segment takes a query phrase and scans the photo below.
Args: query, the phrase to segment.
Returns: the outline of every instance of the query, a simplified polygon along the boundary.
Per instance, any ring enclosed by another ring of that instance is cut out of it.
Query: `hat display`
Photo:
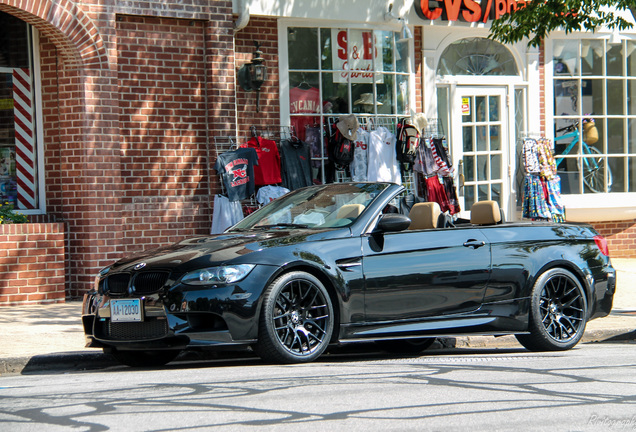
[[[377,101],[374,101],[372,93],[365,93],[361,94],[359,99],[357,99],[354,103],[354,105],[375,105],[373,104],[380,106],[383,104],[382,103]]]
[[[411,124],[417,129],[420,134],[425,130],[428,124],[428,122],[424,113],[417,113],[413,115],[412,115],[410,119],[410,124]]]
[[[357,130],[359,126],[358,120],[355,115],[351,114],[350,115],[342,116],[340,117],[338,122],[336,125],[338,129],[342,134],[346,138],[350,140],[356,140],[357,134]]]

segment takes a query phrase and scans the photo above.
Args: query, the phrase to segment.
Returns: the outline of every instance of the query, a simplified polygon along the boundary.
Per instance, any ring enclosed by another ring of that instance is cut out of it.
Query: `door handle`
[[[479,241],[475,239],[470,239],[463,243],[464,248],[465,247],[471,247],[475,249],[476,249],[485,245],[486,243],[483,241]]]

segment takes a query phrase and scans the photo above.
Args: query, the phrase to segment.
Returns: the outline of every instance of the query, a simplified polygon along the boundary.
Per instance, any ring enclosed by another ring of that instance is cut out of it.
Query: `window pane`
[[[463,151],[466,152],[471,152],[475,151],[475,148],[473,140],[473,127],[471,126],[465,126],[461,129],[463,129]]]
[[[409,43],[403,41],[401,42],[397,42],[400,36],[399,33],[395,33],[396,49],[396,71],[400,73],[409,73]]]
[[[487,151],[488,149],[488,138],[486,134],[487,134],[488,127],[486,126],[477,126],[476,128],[477,134],[476,141],[477,147],[477,151]]]
[[[499,107],[500,97],[498,96],[490,96],[489,99],[489,120],[495,122],[500,120],[499,115]]]
[[[324,107],[324,113],[333,113],[337,114],[342,113],[349,113],[348,90],[348,85],[345,83],[334,82],[334,75],[339,74],[335,72],[336,73],[323,73],[322,89],[323,93],[322,96]]]
[[[604,100],[605,96],[604,87],[604,80],[600,79],[584,79],[582,82],[582,87],[581,91],[582,99],[581,103],[582,109],[582,113],[604,114]]]
[[[477,158],[477,173],[478,177],[477,180],[480,181],[484,181],[489,179],[487,177],[488,173],[488,164],[489,156],[487,155],[478,155]]]
[[[478,201],[490,200],[489,191],[490,189],[488,185],[479,185],[478,188]]]
[[[595,40],[583,40],[581,52],[582,58],[582,75],[595,75],[599,76],[603,75],[603,53],[604,49],[603,45],[603,41]]]
[[[629,118],[627,121],[628,128],[627,135],[628,133],[627,140],[627,153],[636,153],[636,118]]]
[[[393,60],[393,45],[394,33],[386,31],[376,31],[374,33],[376,40],[377,45],[376,49],[381,49],[382,55],[382,63],[376,66],[375,70],[380,71],[384,71],[389,72],[394,71]]]
[[[476,96],[475,99],[476,113],[475,111],[476,117],[475,121],[479,122],[483,122],[487,121],[487,112],[486,97],[484,96]]]
[[[470,209],[475,202],[475,186],[464,186],[464,204],[466,209]]]
[[[608,105],[607,103],[608,111],[608,115],[620,115],[624,114],[624,80],[608,80],[607,83]]]
[[[553,53],[554,71],[555,75],[566,75],[573,76],[579,74],[578,57],[579,42],[576,40],[555,40],[553,44]]]
[[[636,76],[636,52],[635,54],[636,46],[636,42],[632,41],[626,41],[627,53],[627,76]]]
[[[623,56],[622,52],[623,46],[622,42],[615,44],[608,44],[607,61],[607,76],[623,76]]]
[[[497,180],[502,178],[501,171],[501,155],[497,154],[491,156],[491,172],[490,176],[491,180]]]
[[[610,192],[628,192],[626,183],[625,182],[624,169],[627,158],[621,158],[608,158],[609,172],[610,178],[608,179],[610,187]]]
[[[575,79],[568,79],[564,80],[560,79],[554,79],[554,91],[555,115],[574,115],[578,114],[579,92],[579,81]]]
[[[466,181],[470,182],[475,181],[475,166],[474,157],[472,156],[468,156],[463,159],[465,167],[465,181]]]
[[[318,31],[314,28],[290,27],[288,30],[288,43],[289,69],[318,69],[317,47],[318,37]]]
[[[321,66],[322,70],[331,70],[333,66],[332,61],[333,48],[334,46],[332,39],[332,33],[330,28],[320,28],[320,37],[321,59]]]
[[[397,75],[397,115],[407,115],[410,113],[409,100],[409,96],[410,92],[409,87],[410,80],[408,75]]]
[[[493,151],[497,151],[501,150],[501,132],[500,134],[501,127],[498,125],[493,125],[495,126],[490,126],[489,131],[490,129],[490,150]]]
[[[636,115],[636,80],[627,80],[627,114],[632,115]]]
[[[628,192],[636,192],[636,157],[631,157],[629,158],[628,159],[628,188],[629,188]]]
[[[382,74],[382,80],[376,86],[377,97],[379,102],[382,104],[378,104],[378,113],[385,114],[396,114],[397,112],[395,104],[394,95],[394,75]]]
[[[608,133],[607,152],[615,154],[618,153],[624,153],[625,141],[624,131],[625,119],[609,118],[611,119],[607,119],[607,129]],[[600,130],[599,133],[603,133]]]

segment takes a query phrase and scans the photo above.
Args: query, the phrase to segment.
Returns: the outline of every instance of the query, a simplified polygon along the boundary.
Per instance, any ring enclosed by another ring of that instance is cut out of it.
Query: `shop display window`
[[[8,203],[16,209],[25,210],[38,209],[37,175],[36,162],[37,152],[35,136],[34,101],[31,49],[32,45],[30,27],[24,22],[8,14],[0,12],[0,25],[4,30],[0,35],[0,205]]]
[[[410,39],[401,39],[401,34],[393,31],[351,28],[316,28],[291,26],[286,29],[287,42],[288,88],[286,95],[289,99],[289,115],[293,133],[300,139],[315,141],[315,136],[325,137],[332,122],[342,115],[353,114],[361,118],[370,118],[370,122],[360,121],[364,125],[395,125],[400,117],[411,116],[412,77],[411,44]],[[325,150],[324,139],[319,141],[312,152],[313,166],[324,167],[327,156]],[[325,181],[324,170],[315,170],[315,181]]]
[[[624,192],[635,192],[632,160],[636,153],[636,109],[633,102],[636,98],[636,83],[633,76],[636,64],[635,43],[625,40],[557,39],[553,41],[552,52],[554,128],[555,156],[563,194],[582,194]]]

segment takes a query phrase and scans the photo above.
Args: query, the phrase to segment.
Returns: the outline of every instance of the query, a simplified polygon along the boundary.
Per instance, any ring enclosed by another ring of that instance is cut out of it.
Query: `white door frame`
[[[456,84],[451,87],[450,104],[450,111],[451,115],[450,122],[451,136],[450,143],[453,166],[458,170],[464,158],[463,141],[462,97],[471,97],[473,102],[476,96],[500,96],[499,111],[499,121],[494,123],[501,128],[499,150],[492,152],[489,148],[483,151],[476,148],[475,153],[471,152],[475,156],[484,158],[491,154],[501,154],[500,162],[501,168],[501,188],[500,192],[501,207],[507,219],[513,219],[514,213],[513,209],[512,184],[515,164],[514,112],[509,102],[514,90],[514,86],[510,84],[504,85],[464,85]],[[460,217],[470,217],[470,208],[466,208],[464,199],[465,191],[460,184],[456,184],[460,203],[462,211]],[[480,176],[470,179],[465,175],[465,183],[484,185],[495,183],[483,177],[483,172]],[[474,114],[477,107],[469,105],[468,109]],[[493,124],[489,119],[485,119],[484,124]],[[466,172],[466,162],[464,161],[463,168]],[[476,127],[475,122],[470,122],[469,124]],[[477,195],[475,201],[479,200]]]

